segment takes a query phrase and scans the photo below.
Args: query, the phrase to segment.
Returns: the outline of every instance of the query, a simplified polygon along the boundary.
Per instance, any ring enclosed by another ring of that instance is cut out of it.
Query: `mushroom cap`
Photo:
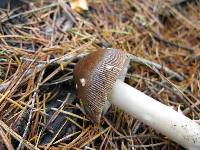
[[[78,98],[80,99],[83,105],[86,114],[88,118],[92,120],[95,123],[99,123],[101,118],[102,113],[105,113],[110,106],[110,96],[112,89],[113,86],[116,80],[119,79],[124,80],[128,68],[129,60],[129,54],[123,51],[115,49],[109,49],[102,49],[91,53],[79,61],[76,66],[74,70],[74,80],[76,85]]]

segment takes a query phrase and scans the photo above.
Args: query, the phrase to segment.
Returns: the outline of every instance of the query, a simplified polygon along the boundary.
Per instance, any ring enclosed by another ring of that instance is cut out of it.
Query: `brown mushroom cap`
[[[106,49],[104,50],[99,50],[91,53],[78,62],[74,70],[74,78],[77,90],[77,93],[78,97],[81,101],[83,103],[84,109],[86,113],[91,120],[96,123],[99,123],[102,113],[106,112],[109,107],[110,106],[109,99],[113,85],[117,79],[121,79],[124,80],[126,72],[128,67],[127,65],[129,64],[128,53],[125,52],[120,50],[114,49]]]

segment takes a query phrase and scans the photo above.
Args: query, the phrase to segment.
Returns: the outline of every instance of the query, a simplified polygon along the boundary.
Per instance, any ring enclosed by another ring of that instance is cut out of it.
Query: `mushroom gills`
[[[101,115],[106,113],[106,112],[110,106],[110,96],[112,89],[113,85],[117,79],[119,79],[123,81],[126,75],[129,63],[129,54],[126,52],[115,49],[102,49],[91,53],[78,62],[74,70],[74,78],[77,89],[77,93],[78,97],[83,103],[85,111],[88,115],[87,115],[89,119],[96,123],[100,122]]]

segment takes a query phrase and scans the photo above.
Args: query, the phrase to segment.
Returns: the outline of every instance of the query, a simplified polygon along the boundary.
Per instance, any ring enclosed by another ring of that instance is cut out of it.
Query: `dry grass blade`
[[[28,149],[33,150],[39,150],[39,149],[27,141],[25,140],[23,140],[23,138],[15,132],[2,121],[0,119],[0,125],[3,129],[7,131],[7,133],[8,133],[13,136],[13,138],[19,141],[23,141],[23,143]]]
[[[62,129],[66,124],[66,122],[63,123],[63,124],[56,134],[53,138],[50,143],[49,142],[45,148],[45,150],[48,150],[50,146],[51,146],[58,135],[61,131]]]
[[[90,139],[81,145],[80,144],[80,148],[82,148],[87,145],[100,136],[110,129],[110,127],[107,128],[103,131],[102,131],[99,133],[90,138]]]
[[[0,135],[6,146],[8,150],[14,150],[13,146],[12,146],[11,142],[8,138],[5,133],[2,129],[1,127],[0,129]]]
[[[88,121],[88,119],[87,119],[75,114],[62,110],[59,110],[55,108],[50,108],[53,110],[67,115],[78,118],[83,120]]]

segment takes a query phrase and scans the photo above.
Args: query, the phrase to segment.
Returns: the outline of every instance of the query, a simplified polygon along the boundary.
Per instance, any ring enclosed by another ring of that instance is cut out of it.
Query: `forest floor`
[[[200,1],[196,0],[179,0],[171,2],[158,2],[158,0],[142,0],[138,1],[132,0],[94,0],[83,1],[88,3],[72,6],[72,3],[61,0],[41,1],[27,3],[29,4],[12,5],[11,9],[6,7],[0,9],[0,149],[98,149],[118,149],[123,150],[128,149],[147,150],[175,150],[184,149],[182,147],[126,113],[112,106],[106,115],[102,117],[100,125],[96,125],[87,119],[79,101],[76,97],[76,94],[73,82],[73,69],[77,61],[81,59],[81,55],[104,48],[115,48],[123,50],[129,53],[156,63],[161,65],[162,67],[156,71],[144,65],[136,63],[132,63],[127,75],[126,82],[144,93],[177,110],[181,109],[182,113],[188,117],[200,123],[200,7]],[[168,73],[164,68],[170,68],[174,73]]]

